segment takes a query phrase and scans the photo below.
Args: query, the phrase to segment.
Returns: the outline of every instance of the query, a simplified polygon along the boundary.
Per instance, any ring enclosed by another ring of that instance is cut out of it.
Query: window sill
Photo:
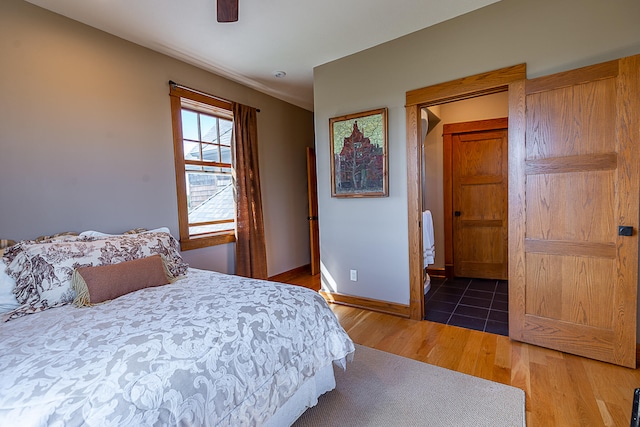
[[[226,233],[222,234],[208,236],[185,240],[181,239],[180,243],[181,251],[185,251],[224,244],[236,242],[235,233]]]

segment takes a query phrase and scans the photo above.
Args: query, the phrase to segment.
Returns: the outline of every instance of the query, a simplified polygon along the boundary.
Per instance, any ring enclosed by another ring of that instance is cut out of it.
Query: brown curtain
[[[257,130],[257,124],[256,109],[237,103],[233,103],[235,150],[236,199],[237,219],[236,248],[236,274],[242,276],[263,279],[267,279],[266,251],[263,218],[258,161]]]

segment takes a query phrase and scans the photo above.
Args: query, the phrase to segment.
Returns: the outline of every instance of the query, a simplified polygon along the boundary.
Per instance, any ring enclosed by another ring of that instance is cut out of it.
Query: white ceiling
[[[217,23],[215,0],[26,0],[31,3],[125,39],[200,67],[309,110],[313,110],[313,68],[317,66],[380,44],[498,1],[494,0],[239,0],[239,22],[223,24]],[[286,71],[286,77],[279,79],[272,74],[278,70]]]

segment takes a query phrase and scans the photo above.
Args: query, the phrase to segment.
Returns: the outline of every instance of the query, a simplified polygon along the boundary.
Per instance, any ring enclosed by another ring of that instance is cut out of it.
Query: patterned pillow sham
[[[7,274],[6,270],[6,266],[3,259],[0,263],[0,316],[12,311],[21,306],[17,300],[14,292],[16,285],[15,279]],[[64,232],[55,234],[51,236],[41,236],[29,242],[33,243],[44,242],[48,242],[68,240],[73,240],[77,239],[77,233],[71,232]],[[16,241],[3,238],[0,242],[0,258],[4,258],[4,253],[12,246],[16,245]]]
[[[13,291],[15,287],[15,280],[6,274],[6,266],[0,261],[0,315],[16,308],[20,305],[17,301]],[[0,259],[4,254],[6,247],[1,247],[4,241],[5,240],[0,240]]]
[[[76,268],[93,266],[108,265],[142,258],[157,254],[162,255],[171,274],[175,277],[186,275],[188,266],[182,259],[178,250],[178,243],[169,233],[159,232],[109,237],[80,237],[44,242],[23,241],[8,249],[3,259],[7,265],[6,273],[16,280],[15,295],[21,306],[5,315],[2,320],[7,321],[28,314],[71,303],[75,296],[71,283],[72,274]]]

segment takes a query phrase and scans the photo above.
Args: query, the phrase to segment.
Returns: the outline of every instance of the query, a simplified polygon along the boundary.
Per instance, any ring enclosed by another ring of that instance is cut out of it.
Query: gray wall
[[[80,231],[90,229],[116,233],[135,227],[151,228],[167,226],[178,236],[177,208],[168,79],[232,100],[258,107],[259,149],[269,274],[274,275],[309,263],[307,217],[305,146],[313,146],[313,117],[312,113],[205,71],[102,32],[19,0],[1,0],[0,5],[0,147],[0,238],[22,239],[69,230]],[[233,244],[184,252],[183,256],[192,266],[233,273],[235,268],[234,248]]]
[[[321,257],[326,285],[337,292],[405,304],[409,304],[409,295],[405,102],[406,91],[525,62],[529,78],[640,53],[640,3],[636,0],[503,0],[490,6],[362,52],[315,68],[314,81]],[[330,197],[329,143],[328,118],[386,106],[389,110],[389,197],[378,199],[338,199]],[[359,269],[359,282],[349,281],[349,269]]]

